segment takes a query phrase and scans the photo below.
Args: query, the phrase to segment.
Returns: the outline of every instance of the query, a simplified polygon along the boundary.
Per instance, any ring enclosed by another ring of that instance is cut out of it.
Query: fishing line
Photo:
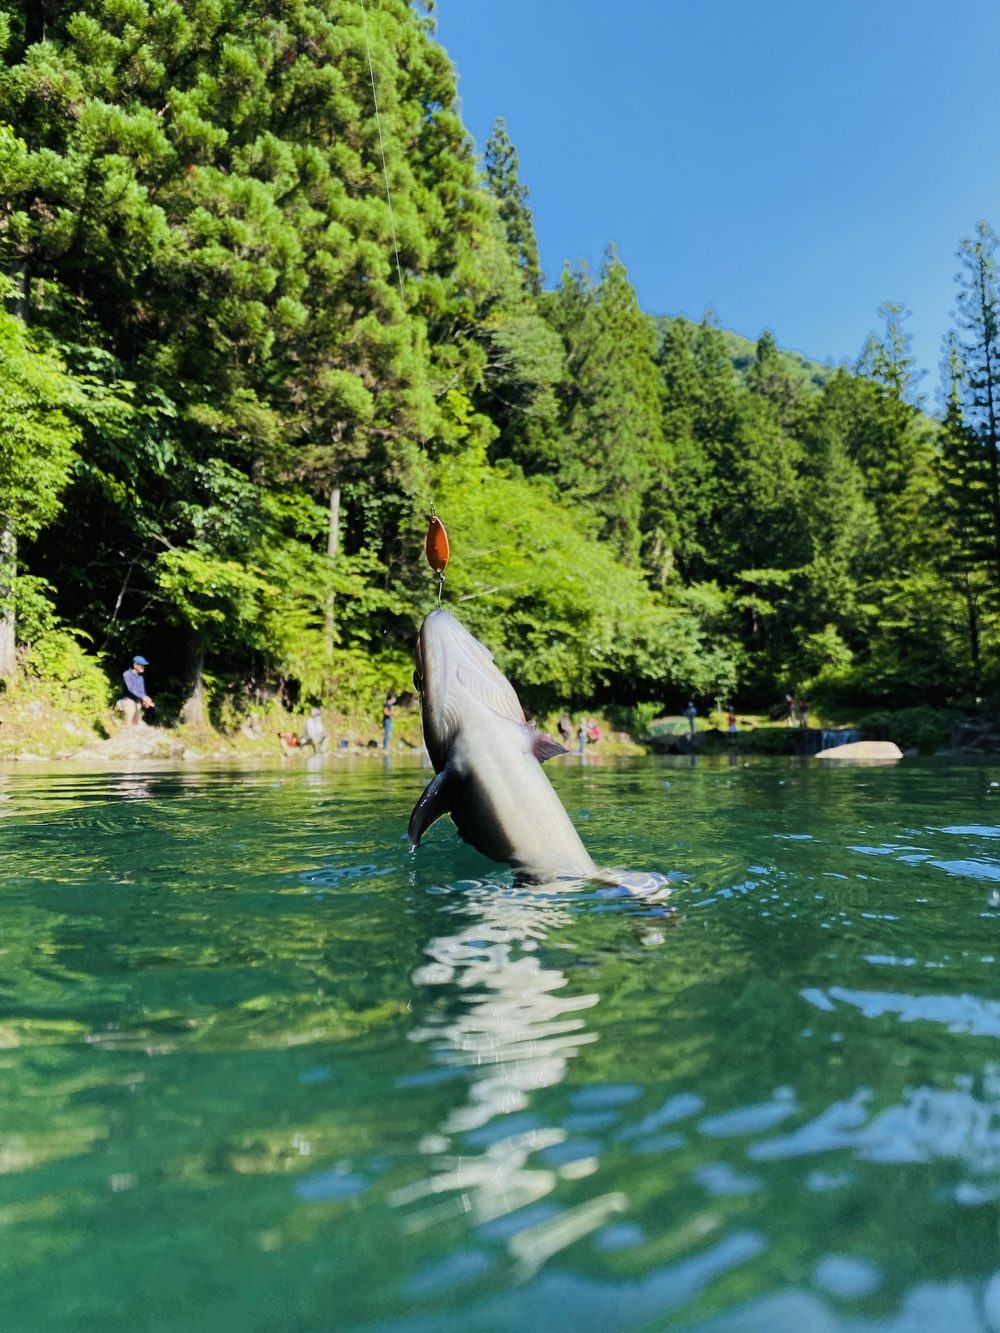
[[[406,323],[407,317],[402,275],[397,240],[385,150],[377,97],[376,83],[368,34],[365,5],[364,0],[360,0],[363,24],[363,31],[373,95],[374,108],[381,155],[390,223],[392,241],[396,264],[404,323]]]
[[[365,0],[359,0],[362,15],[363,31],[370,77],[389,216],[392,242],[396,265],[404,326],[408,326],[407,311],[391,194],[373,63],[368,33]],[[438,578],[437,601],[440,608],[445,582],[445,572],[450,556],[449,544],[444,527],[436,516],[432,498],[429,528],[425,550],[427,557]]]

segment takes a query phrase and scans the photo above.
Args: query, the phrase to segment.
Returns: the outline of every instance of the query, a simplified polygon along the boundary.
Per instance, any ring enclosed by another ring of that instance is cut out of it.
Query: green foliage
[[[796,747],[798,736],[796,729],[785,726],[774,726],[770,727],[757,727],[737,734],[737,746],[739,750],[758,754],[779,755],[796,753]]]
[[[616,562],[611,550],[581,534],[574,513],[558,503],[548,485],[511,476],[467,456],[443,466],[436,487],[440,509],[448,515],[455,554],[448,576],[448,602],[470,628],[490,646],[500,664],[537,709],[562,701],[583,701],[609,691],[661,687],[705,693],[723,687],[736,676],[727,643],[710,643],[704,608],[653,594],[639,573]]]
[[[863,714],[856,720],[869,736],[893,741],[903,749],[917,749],[923,754],[933,754],[948,744],[951,734],[964,715],[954,710],[936,709],[926,705],[911,708]]]
[[[18,536],[34,537],[59,511],[62,493],[67,483],[82,433],[77,419],[89,406],[85,386],[68,374],[56,353],[41,340],[32,337],[21,319],[0,309],[0,514]],[[13,283],[0,283],[0,295],[12,299],[17,295]]]
[[[282,541],[285,577],[275,582],[269,560],[234,552],[233,534],[214,519],[196,533],[190,495],[204,484],[205,469],[239,475],[261,502],[262,523],[288,527],[267,496],[326,495],[334,480],[355,490],[346,535],[355,548],[414,575],[409,522],[427,491],[427,450],[454,447],[468,432],[445,400],[478,384],[483,366],[468,325],[488,284],[473,258],[479,233],[492,228],[492,208],[477,186],[474,155],[454,112],[453,72],[416,13],[400,0],[371,5],[369,29],[408,311],[404,324],[360,7],[348,0],[305,2],[277,17],[269,4],[236,5],[223,5],[66,4],[47,28],[45,43],[25,44],[32,14],[16,7],[0,105],[25,138],[0,247],[27,275],[31,321],[67,342],[93,345],[106,354],[105,374],[133,382],[146,429],[137,448],[95,431],[73,500],[80,531],[39,561],[60,589],[71,583],[86,539],[88,577],[71,612],[92,624],[109,648],[156,634],[167,619],[229,652],[235,642],[269,655],[272,671],[286,668],[273,631],[248,628],[278,601],[289,607],[290,547]],[[384,514],[375,532],[364,520],[372,504]],[[312,573],[302,560],[298,583]]]
[[[623,731],[634,737],[642,738],[648,734],[651,722],[662,712],[662,704],[648,700],[630,707],[617,705],[606,710],[609,720],[616,730]]]
[[[655,339],[651,324],[638,305],[637,297],[614,247],[609,248],[596,285],[584,269],[567,270],[547,309],[551,323],[561,333],[566,349],[566,375],[560,386],[562,442],[553,476],[567,499],[595,513],[597,530],[627,565],[637,563],[643,538],[644,499],[669,466],[661,425],[658,382],[653,363]]]
[[[579,267],[546,292],[517,151],[499,120],[480,168],[458,114],[454,73],[425,13],[403,0],[368,0],[368,29],[380,123],[357,0],[299,0],[278,10],[266,0],[64,0],[60,6],[10,5],[0,80],[0,270],[7,272],[0,332],[0,594],[15,604],[30,670],[89,671],[65,626],[78,626],[109,666],[141,648],[153,661],[153,688],[166,702],[206,685],[219,718],[269,698],[335,700],[348,712],[374,712],[385,688],[406,686],[412,637],[435,594],[420,548],[432,496],[453,537],[447,597],[537,709],[595,701],[642,719],[645,710],[722,697],[765,708],[791,688],[843,706],[954,705],[1000,690],[1000,497],[997,426],[1000,355],[995,236],[985,224],[962,248],[959,335],[951,342],[948,407],[940,421],[923,410],[901,307],[889,304],[854,368],[822,366],[780,349],[767,330],[754,346],[704,321],[649,319],[613,246],[596,278]]]
[[[541,272],[531,209],[528,207],[529,189],[519,181],[520,160],[508,134],[504,117],[497,117],[493,132],[486,145],[484,164],[487,183],[491,193],[497,201],[497,213],[504,227],[508,244],[516,261],[525,287],[536,296],[540,294],[544,276]]]
[[[23,573],[15,581],[13,598],[19,641],[25,645],[30,646],[61,626],[51,595],[57,591],[43,579]]]
[[[100,662],[83,647],[77,633],[56,628],[42,634],[28,649],[25,665],[26,674],[45,685],[52,702],[89,715],[98,715],[108,706],[110,699],[108,680]]]
[[[818,392],[824,388],[837,369],[831,362],[819,363],[796,351],[776,349],[785,371],[794,382],[800,392],[807,394]],[[738,380],[744,384],[751,375],[758,358],[758,344],[729,330],[721,330],[725,351]],[[673,324],[684,317],[654,316],[653,321],[661,346]],[[762,339],[769,336],[769,330],[764,330],[761,335]]]
[[[834,625],[828,624],[821,630],[804,637],[799,656],[799,663],[804,676],[803,685],[811,694],[822,693],[824,686],[831,682],[838,682],[851,672],[855,657]]]

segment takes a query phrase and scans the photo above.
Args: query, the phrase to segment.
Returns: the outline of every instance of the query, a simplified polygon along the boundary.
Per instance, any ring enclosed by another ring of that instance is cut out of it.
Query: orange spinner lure
[[[446,531],[441,520],[432,514],[430,518],[425,547],[426,556],[429,564],[438,576],[438,604],[440,607],[445,577],[445,573],[450,557],[450,547]]]

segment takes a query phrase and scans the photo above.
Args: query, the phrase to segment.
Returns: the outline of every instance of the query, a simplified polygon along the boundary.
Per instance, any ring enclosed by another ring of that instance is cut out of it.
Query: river
[[[1000,1328],[1000,768],[918,760],[891,767],[825,766],[810,760],[648,760],[549,764],[552,778],[597,862],[669,873],[675,890],[668,904],[583,892],[522,892],[439,823],[417,856],[406,854],[405,820],[428,774],[413,762],[329,759],[295,767],[87,772],[24,764],[0,774],[0,1272],[5,1330],[18,1333],[601,1333],[672,1329],[692,1333],[982,1333]]]

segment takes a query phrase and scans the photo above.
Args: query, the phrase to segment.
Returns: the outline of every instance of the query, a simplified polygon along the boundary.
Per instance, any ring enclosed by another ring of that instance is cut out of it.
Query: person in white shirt
[[[326,747],[328,738],[324,725],[320,708],[313,708],[306,722],[305,733],[302,744],[311,744],[317,754],[322,753]]]

